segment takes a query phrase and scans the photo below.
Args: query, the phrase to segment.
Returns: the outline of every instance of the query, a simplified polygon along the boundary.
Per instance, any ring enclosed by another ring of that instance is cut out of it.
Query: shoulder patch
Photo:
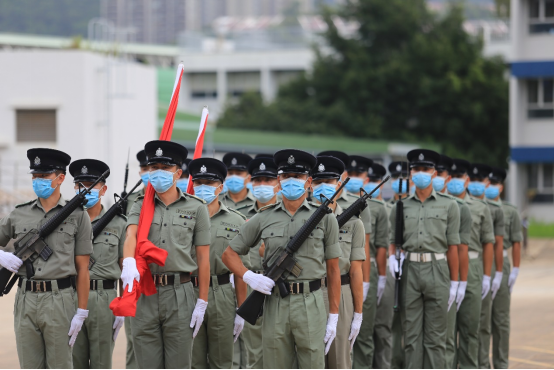
[[[140,195],[137,197],[135,201],[143,200],[145,196],[145,194],[141,194],[143,195]]]
[[[454,199],[454,197],[448,194],[443,193],[439,192],[437,192],[435,193],[443,197],[451,199]]]
[[[348,197],[349,196],[355,198],[359,198],[359,196],[354,194],[352,194],[348,192],[346,193]]]
[[[460,204],[464,204],[464,201],[457,197],[453,197],[456,201],[457,202]]]
[[[16,205],[15,208],[19,208],[26,205],[29,205],[35,202],[35,200],[32,200],[22,203]]]
[[[321,204],[319,203],[317,203],[313,201],[308,201],[308,203],[312,206],[313,206],[317,208],[321,206]]]
[[[234,210],[239,210],[253,206],[251,205],[243,205],[238,207]],[[231,209],[230,207],[229,209]]]
[[[201,198],[197,197],[197,196],[186,193],[185,195],[184,193],[185,197],[192,198],[204,204],[206,204],[206,202]]]
[[[228,210],[238,215],[242,218],[244,219],[242,220],[246,220],[247,217],[241,213],[237,210],[230,208],[228,208]]]
[[[260,213],[271,208],[275,207],[278,203],[272,203],[274,204],[270,204],[263,207],[258,210],[258,213]]]

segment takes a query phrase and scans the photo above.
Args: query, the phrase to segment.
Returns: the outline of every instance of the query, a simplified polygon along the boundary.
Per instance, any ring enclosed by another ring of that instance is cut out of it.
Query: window
[[[260,72],[229,72],[227,82],[227,95],[234,97],[239,97],[246,92],[259,92],[261,88],[261,77]]]
[[[554,34],[554,0],[531,0],[529,3],[529,32],[533,34],[542,33],[549,33]]]
[[[188,77],[189,77],[190,89],[190,93],[191,99],[217,98],[217,73],[190,73]]]
[[[527,91],[528,113],[528,118],[532,119],[549,118],[554,118],[554,78],[547,78],[543,79],[533,79],[527,80]]]
[[[554,164],[550,163],[545,163],[543,164],[531,164],[527,165],[527,176],[528,198],[531,203],[554,203]]]
[[[56,142],[56,110],[44,110],[40,109],[34,110],[21,110],[19,108],[16,112],[16,138],[17,142]]]

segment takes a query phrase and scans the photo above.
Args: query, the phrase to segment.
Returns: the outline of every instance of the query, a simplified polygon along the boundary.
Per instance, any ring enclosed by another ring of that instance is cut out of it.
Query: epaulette
[[[139,195],[135,201],[141,200],[144,199],[145,194],[141,194],[143,195]]]
[[[321,206],[321,204],[314,201],[308,201],[308,205],[309,204],[312,206],[317,207]]]
[[[126,216],[122,214],[117,214],[117,216],[121,217],[126,223],[127,221],[128,220]]]
[[[197,196],[186,193],[185,196],[188,197],[195,199],[204,204],[206,204],[205,200],[204,200],[201,198],[197,197]]]
[[[476,197],[471,197],[471,199],[479,202],[485,205],[486,205],[490,204],[488,202],[487,203],[485,199],[481,199]]]
[[[237,209],[235,210],[239,210],[245,208],[253,206],[251,205],[247,205],[249,204],[245,205],[235,208]]]
[[[258,210],[258,213],[260,213],[268,209],[275,207],[278,203],[272,203],[274,204],[270,204],[263,207]]]
[[[19,204],[16,205],[15,208],[19,208],[23,206],[33,204],[31,203],[35,202],[35,200],[32,200]]]
[[[504,204],[508,206],[517,210],[517,206],[516,206],[513,204],[509,202],[505,201],[503,201],[503,205]]]
[[[436,194],[442,196],[446,198],[453,199],[455,198],[452,195],[440,192],[436,192]]]
[[[242,220],[246,220],[247,217],[238,211],[234,209],[230,208],[228,208],[228,210],[238,215],[242,218],[244,219]]]
[[[453,197],[456,201],[457,202],[460,204],[464,204],[464,201],[461,199],[457,197]]]
[[[501,204],[497,203],[498,202],[492,201],[484,200],[485,204],[487,204],[495,206],[501,208]]]
[[[370,199],[369,200],[379,204],[384,205],[385,202],[381,200],[372,198]]]
[[[80,209],[84,211],[85,209],[83,204],[81,204],[81,205],[76,208],[79,209]],[[71,200],[71,199],[69,200],[65,200],[66,204],[67,205]]]
[[[354,194],[352,194],[348,192],[347,191],[347,196],[350,196],[355,198],[359,198],[359,196]]]

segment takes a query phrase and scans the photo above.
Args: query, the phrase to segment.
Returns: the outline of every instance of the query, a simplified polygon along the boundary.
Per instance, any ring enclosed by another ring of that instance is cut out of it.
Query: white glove
[[[351,330],[348,339],[351,343],[351,347],[350,350],[352,351],[354,343],[360,331],[362,322],[363,321],[363,317],[362,313],[358,313],[354,312],[354,316],[351,325]]]
[[[128,290],[129,294],[133,290],[134,280],[140,281],[140,275],[137,269],[136,265],[136,261],[133,257],[128,257],[124,259],[122,264],[123,268],[121,274],[121,278],[124,290],[126,286],[129,286]]]
[[[491,282],[491,277],[487,275],[485,275],[483,276],[482,287],[482,301],[486,297],[490,290]]]
[[[511,272],[509,276],[508,284],[510,292],[511,294],[519,273],[519,267],[514,267]]]
[[[494,280],[493,278],[491,289],[492,295],[492,299],[494,299],[500,287],[502,281],[503,273],[501,272],[496,272],[495,275]]]
[[[337,327],[338,319],[339,314],[329,314],[327,323],[326,327],[326,331],[324,339],[324,343],[326,344],[325,351],[325,356],[328,353],[331,345],[336,336]]]
[[[230,282],[231,284],[233,289],[235,289],[234,276],[234,274],[231,274],[230,277]]]
[[[243,275],[243,279],[252,289],[260,292],[267,295],[271,295],[272,290],[276,283],[271,279],[261,274],[256,274],[249,270]]]
[[[457,294],[459,283],[458,281],[451,281],[450,288],[448,304],[448,311],[450,310],[451,306],[455,299]]]
[[[234,338],[234,342],[236,342],[239,336],[243,330],[244,329],[245,321],[244,319],[237,314],[235,317],[234,324],[234,332],[233,330]]]
[[[204,319],[204,315],[208,304],[209,303],[201,299],[197,299],[197,302],[191,318],[190,328],[194,327],[193,338],[195,338],[202,324]]]
[[[363,299],[364,303],[367,297],[370,286],[370,282],[363,282]]]
[[[0,250],[0,265],[2,266],[13,273],[17,273],[19,269],[22,265],[23,261],[12,253]]]
[[[400,256],[400,270],[395,255],[390,255],[389,258],[389,269],[392,275],[392,276],[396,278],[396,273],[399,272],[399,276],[402,276],[402,269],[403,263],[405,258],[403,253],[401,253]]]
[[[460,281],[458,288],[457,295],[456,294],[457,311],[459,311],[459,309],[465,297],[467,285],[467,281]]]
[[[115,342],[120,330],[123,326],[124,322],[124,317],[122,316],[116,316],[112,329],[114,329],[113,339],[114,341]]]
[[[73,347],[77,338],[77,336],[81,329],[83,325],[86,318],[88,317],[89,311],[78,308],[71,322],[70,330],[69,331],[68,335],[70,336],[69,345],[69,346]]]
[[[386,282],[386,275],[382,276],[380,275],[378,279],[377,299],[377,305],[379,305],[383,294],[385,290]]]

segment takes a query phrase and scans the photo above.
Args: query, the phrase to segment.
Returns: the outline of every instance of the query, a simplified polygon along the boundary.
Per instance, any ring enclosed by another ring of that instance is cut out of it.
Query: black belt
[[[98,290],[99,288],[99,282],[102,282],[103,290],[115,289],[116,285],[116,281],[114,280],[90,280],[90,290]]]
[[[38,292],[48,292],[52,291],[52,281],[42,281],[26,280],[25,291]],[[58,289],[66,289],[71,287],[75,288],[75,281],[74,277],[67,277],[67,278],[55,280],[57,281]],[[24,278],[20,277],[18,283],[18,287],[21,288],[22,286],[23,279]]]
[[[229,284],[230,282],[230,273],[224,273],[226,274],[216,275],[217,279],[218,285],[222,285]],[[198,285],[199,281],[198,276],[192,276],[192,283],[194,287],[198,287]],[[210,276],[210,281],[209,285],[211,288],[212,284],[212,281],[213,277]]]
[[[350,283],[350,276],[347,272],[347,274],[341,275],[341,286],[344,285],[349,285]],[[327,278],[326,276],[323,280],[323,285],[327,287]]]
[[[297,294],[301,294],[304,293],[304,283],[302,282],[291,282],[285,281],[285,286],[288,292],[293,295]],[[322,283],[321,279],[320,279],[309,282],[309,288],[310,292],[318,291],[321,287],[321,283]]]
[[[154,274],[152,275],[155,285],[158,286],[162,286],[173,285],[175,281],[175,274]],[[191,281],[191,276],[190,272],[183,272],[179,274],[180,276],[180,283],[186,283]]]

